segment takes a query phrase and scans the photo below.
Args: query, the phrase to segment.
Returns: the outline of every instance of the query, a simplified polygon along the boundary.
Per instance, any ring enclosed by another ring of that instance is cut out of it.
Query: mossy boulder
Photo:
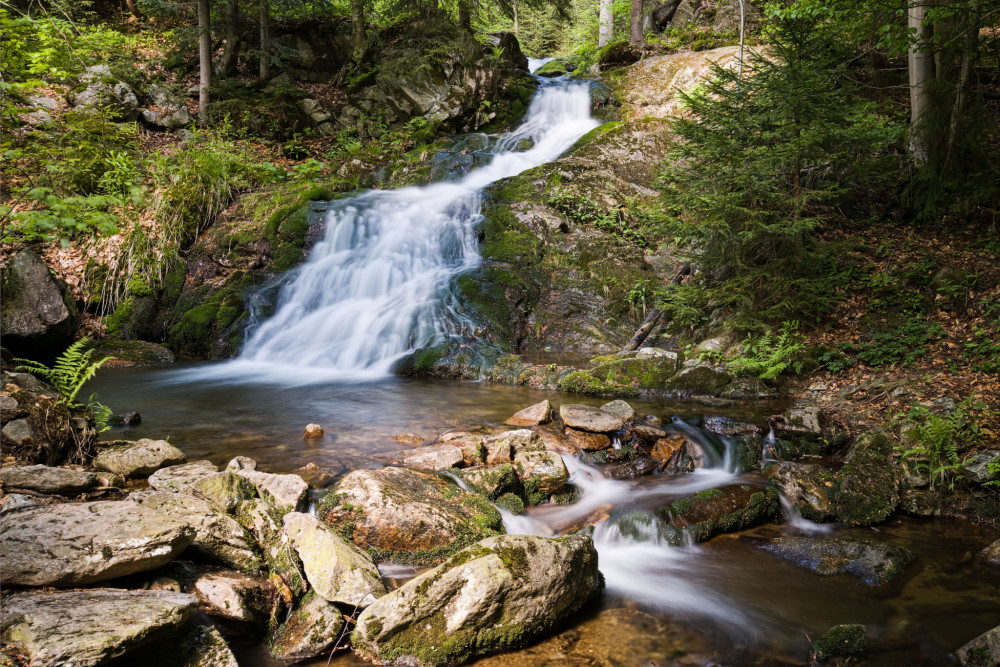
[[[598,63],[602,68],[618,65],[627,65],[638,61],[641,55],[637,48],[627,41],[618,41],[609,43],[598,51],[597,58]]]
[[[333,492],[320,502],[321,517],[345,537],[377,558],[408,564],[432,564],[441,562],[455,552],[476,541],[502,532],[502,520],[496,509],[482,496],[464,491],[448,480],[432,475],[402,468],[389,467],[376,470],[357,470],[344,477]]]
[[[66,285],[54,276],[39,256],[29,249],[24,249],[14,255],[2,272],[2,290],[0,312],[0,332],[3,336],[3,345],[17,354],[38,358],[50,358],[70,344],[80,323],[80,315]]]
[[[963,667],[994,667],[1000,663],[1000,625],[983,633],[954,652],[958,662]]]
[[[812,521],[820,522],[832,519],[836,514],[831,498],[834,476],[833,472],[820,466],[787,461],[767,467],[764,475],[775,484],[793,507],[805,518]]]
[[[682,369],[667,384],[668,389],[676,393],[684,395],[703,395],[716,396],[721,394],[733,381],[733,377],[722,365],[713,363],[709,361],[700,361],[693,359],[685,363]]]
[[[167,347],[151,342],[139,340],[102,339],[94,342],[95,357],[114,357],[105,363],[103,367],[152,366],[159,366],[173,364],[175,356]]]
[[[777,515],[779,504],[779,495],[773,487],[761,488],[736,484],[719,488],[709,489],[678,499],[668,507],[660,510],[660,515],[672,525],[686,530],[695,542],[705,541],[718,534],[743,530],[773,520]]]
[[[556,58],[544,64],[533,72],[535,75],[549,78],[554,78],[566,75],[575,69],[573,65],[567,59]]]
[[[333,649],[336,642],[341,635],[345,621],[343,615],[335,605],[310,592],[305,596],[300,604],[284,623],[279,626],[271,643],[271,655],[282,662],[298,662],[326,654]]]
[[[652,357],[650,358],[619,358],[605,359],[593,366],[567,375],[560,382],[560,389],[564,391],[610,397],[628,397],[661,395],[665,393],[671,379],[677,372],[676,357]]]
[[[812,650],[820,660],[835,656],[843,656],[861,653],[865,650],[866,643],[865,636],[865,626],[860,624],[845,624],[832,627],[812,643]]]
[[[798,536],[775,538],[762,545],[763,549],[785,560],[793,562],[822,576],[849,574],[872,586],[882,586],[895,583],[915,556],[907,549],[899,545],[854,539]]]
[[[364,656],[386,662],[395,660],[422,666],[458,664],[474,656],[523,645],[568,619],[594,596],[600,585],[596,550],[590,537],[581,535],[559,538],[516,535],[485,539],[457,553],[440,566],[412,580],[367,608],[359,618],[352,642],[354,649]]]
[[[852,525],[867,526],[882,522],[894,512],[900,501],[900,482],[897,468],[892,464],[893,440],[884,432],[871,431],[860,435],[846,457],[844,466],[834,477],[831,496],[838,521]]]
[[[243,500],[251,500],[257,497],[257,490],[249,480],[230,472],[219,472],[205,477],[199,480],[190,487],[193,494],[206,500],[219,511],[226,513],[233,513]]]

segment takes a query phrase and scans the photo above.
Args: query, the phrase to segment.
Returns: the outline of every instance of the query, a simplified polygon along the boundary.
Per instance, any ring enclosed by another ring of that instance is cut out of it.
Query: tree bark
[[[142,18],[141,12],[139,11],[137,6],[135,0],[125,0],[125,3],[130,13],[136,18]]]
[[[458,20],[460,28],[461,28],[467,31],[471,31],[471,11],[470,0],[458,0]]]
[[[364,55],[365,45],[367,39],[364,9],[364,0],[351,0],[352,34],[352,56],[355,62],[360,62]],[[432,0],[432,4],[436,5],[437,0]]]
[[[260,45],[259,72],[259,78],[261,82],[265,82],[270,79],[271,72],[270,69],[270,45],[269,22],[269,13],[268,0],[260,0],[259,5]]]
[[[201,126],[207,125],[210,100],[209,93],[212,72],[211,63],[211,45],[209,0],[198,0],[199,50],[199,106],[198,119]]]
[[[924,24],[927,7],[927,0],[914,0],[908,9],[908,28],[914,32],[914,38],[908,49],[909,86],[911,108],[911,117],[908,149],[916,164],[925,164],[928,158],[927,149],[927,116],[931,106],[931,87],[934,77],[934,56],[931,46],[931,26]]]
[[[517,4],[516,0],[512,0],[513,24],[513,32],[516,37],[519,32],[519,28],[518,13]]]
[[[667,1],[657,7],[652,11],[651,16],[654,25],[657,29],[662,30],[672,21],[680,5],[682,0],[665,0]]]
[[[948,142],[945,163],[947,165],[954,153],[962,117],[965,112],[966,101],[972,75],[972,64],[978,51],[980,19],[978,3],[973,2],[968,13],[968,19],[966,27],[966,38],[963,45],[959,77],[956,87],[955,96],[950,118]]]
[[[229,0],[227,6],[225,48],[221,58],[215,68],[215,74],[222,78],[230,76],[237,62],[242,40],[242,27],[239,12],[238,0]]]
[[[644,35],[642,26],[643,6],[643,0],[631,0],[630,25],[630,43],[634,46],[641,47],[644,41]]]
[[[600,7],[599,22],[599,33],[598,46],[603,47],[611,40],[613,31],[613,9],[612,0],[600,0],[599,9]]]
[[[637,350],[643,343],[653,330],[659,321],[663,311],[655,308],[650,311],[642,324],[630,340],[622,350],[624,352]],[[691,264],[686,262],[669,282],[669,285],[676,285],[681,283],[691,272]]]

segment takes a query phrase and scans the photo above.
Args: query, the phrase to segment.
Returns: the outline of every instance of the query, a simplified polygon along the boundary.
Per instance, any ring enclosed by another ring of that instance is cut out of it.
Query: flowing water
[[[316,486],[330,485],[350,470],[381,465],[377,455],[402,448],[393,435],[410,432],[429,442],[446,430],[496,426],[518,409],[541,400],[600,404],[600,400],[498,385],[396,378],[387,374],[393,362],[414,349],[445,336],[467,333],[470,326],[447,288],[455,276],[479,264],[475,232],[482,190],[487,184],[556,158],[594,125],[586,84],[557,81],[542,85],[520,130],[506,136],[475,139],[495,153],[488,163],[450,181],[419,188],[369,192],[330,204],[324,235],[305,264],[282,279],[275,313],[252,330],[240,359],[226,363],[181,365],[172,369],[107,369],[88,387],[117,412],[136,410],[143,415],[142,425],[109,437],[170,437],[192,459],[207,458],[221,465],[237,454],[256,458],[264,471],[304,471]],[[873,530],[813,525],[786,507],[787,522],[693,546],[656,520],[652,511],[680,496],[734,482],[763,486],[759,475],[734,475],[729,444],[698,429],[699,419],[708,414],[761,423],[781,406],[758,404],[716,410],[685,403],[632,403],[640,413],[655,415],[694,444],[703,467],[691,474],[622,481],[606,478],[601,469],[571,457],[564,458],[581,496],[573,505],[533,507],[518,517],[503,511],[507,532],[555,535],[590,524],[608,591],[601,604],[579,616],[569,628],[522,650],[480,660],[481,665],[517,666],[573,664],[616,665],[803,664],[810,639],[837,622],[865,623],[873,646],[868,664],[942,664],[947,652],[1000,622],[1000,582],[969,556],[997,537],[995,529],[899,519]],[[918,556],[903,585],[879,592],[844,577],[822,578],[755,548],[766,537],[819,532],[891,541],[910,547]],[[231,638],[243,665],[272,665],[258,635]],[[305,442],[299,435],[309,422],[320,423],[328,432],[321,440]],[[333,658],[337,665],[364,664],[347,652]],[[407,571],[389,566],[382,574],[405,579]],[[528,150],[515,149],[528,136],[534,142]]]

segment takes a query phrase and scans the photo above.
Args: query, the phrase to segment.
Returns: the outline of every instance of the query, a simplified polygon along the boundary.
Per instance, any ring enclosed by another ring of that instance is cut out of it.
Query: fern
[[[802,364],[795,358],[806,348],[803,336],[796,331],[798,325],[798,321],[786,321],[776,337],[769,330],[754,340],[750,335],[743,344],[743,355],[729,362],[730,369],[738,375],[751,376],[764,381],[774,380],[783,373],[791,371],[797,374],[801,372]]]
[[[917,469],[928,474],[932,491],[940,483],[947,483],[950,489],[954,483],[952,473],[961,466],[961,458],[958,450],[960,437],[966,437],[970,439],[977,437],[977,428],[972,428],[973,424],[969,423],[970,410],[980,409],[980,404],[973,404],[971,398],[962,402],[952,414],[944,416],[939,415],[920,405],[913,406],[904,417],[904,422],[911,427],[911,433],[919,445],[902,452],[901,456],[904,460],[916,458],[915,465]]]
[[[59,402],[70,408],[83,407],[76,400],[77,395],[87,381],[93,378],[100,367],[112,357],[106,357],[96,361],[92,361],[93,349],[86,349],[91,342],[89,338],[85,337],[70,345],[56,360],[51,368],[39,362],[16,357],[17,370],[29,372],[47,380],[60,394]]]

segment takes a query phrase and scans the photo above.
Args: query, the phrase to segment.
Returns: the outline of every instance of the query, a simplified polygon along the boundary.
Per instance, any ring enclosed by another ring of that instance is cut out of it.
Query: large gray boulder
[[[300,476],[293,474],[277,474],[262,472],[254,469],[244,468],[232,472],[250,481],[256,488],[260,496],[279,509],[290,511],[297,511],[303,508],[308,491],[308,485]]]
[[[298,554],[304,566],[306,578],[317,594],[327,601],[364,608],[386,593],[375,564],[370,557],[346,541],[327,526],[310,514],[291,512],[283,516],[283,531]]]
[[[558,538],[517,535],[488,538],[460,552],[438,567],[414,579],[369,606],[359,617],[353,640],[355,650],[367,657],[383,661],[397,660],[422,666],[459,663],[477,654],[491,652],[530,641],[573,614],[592,598],[599,586],[598,559],[591,537],[580,535]]]
[[[272,656],[287,663],[301,661],[328,653],[341,636],[344,625],[343,616],[337,607],[311,592],[305,597],[300,605],[284,624],[279,626],[272,644]]]
[[[52,505],[25,509],[5,516],[0,529],[0,547],[3,583],[9,585],[72,587],[88,585],[131,574],[157,568],[171,561],[192,543],[196,532],[187,522],[169,516],[152,508],[128,502],[98,501],[85,503]]]
[[[107,65],[96,65],[88,68],[79,78],[82,89],[71,90],[67,95],[67,101],[75,107],[84,111],[102,112],[107,114],[112,120],[120,122],[133,121],[139,117],[139,101],[129,85],[115,77]]]
[[[96,457],[93,464],[95,468],[123,475],[128,478],[147,476],[163,467],[181,464],[187,462],[184,453],[164,440],[144,439],[133,442],[124,441],[105,448]]]
[[[64,283],[55,278],[41,258],[30,249],[25,249],[15,254],[1,276],[3,297],[0,301],[0,332],[3,338],[3,345],[17,354],[29,356],[50,356],[68,346],[72,341],[80,322],[79,312]]]
[[[89,667],[101,664],[175,631],[195,614],[198,604],[196,596],[168,591],[134,591],[114,589],[90,589],[55,593],[33,592],[12,593],[3,599],[3,637],[5,642],[15,645],[29,656],[32,667]]]
[[[605,411],[599,408],[583,405],[564,404],[560,408],[560,416],[567,427],[585,431],[601,433],[616,432],[625,426],[625,420],[621,415]]]
[[[92,472],[39,465],[34,465],[16,468],[6,468],[0,471],[0,477],[7,492],[16,489],[26,490],[52,494],[72,494],[81,492],[98,484],[97,475]]]

